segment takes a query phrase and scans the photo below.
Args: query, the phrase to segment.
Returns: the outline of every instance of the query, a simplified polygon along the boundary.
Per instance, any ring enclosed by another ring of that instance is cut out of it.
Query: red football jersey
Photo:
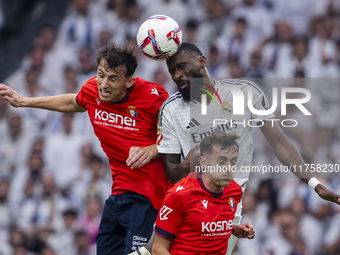
[[[179,254],[225,254],[228,247],[228,240],[232,232],[232,228],[237,206],[242,196],[242,188],[234,181],[224,188],[223,192],[218,194],[208,191],[198,173],[193,173],[180,181],[166,193],[162,208],[160,210],[156,222],[156,226],[155,230],[157,234],[164,238],[172,241],[170,248],[170,253],[174,255]]]
[[[128,91],[122,99],[116,102],[104,102],[100,100],[96,77],[93,77],[84,84],[81,89],[76,98],[79,105],[86,108],[95,133],[99,140],[104,151],[109,158],[113,181],[112,190],[112,194],[118,194],[127,191],[132,191],[145,196],[150,200],[155,209],[159,209],[167,189],[167,183],[162,158],[156,159],[138,169],[132,169],[125,164],[128,157],[130,148],[134,146],[141,147],[146,147],[156,143],[157,129],[157,117],[158,109],[164,101],[168,98],[168,94],[164,88],[159,84],[150,82],[137,77],[135,79],[135,83]]]

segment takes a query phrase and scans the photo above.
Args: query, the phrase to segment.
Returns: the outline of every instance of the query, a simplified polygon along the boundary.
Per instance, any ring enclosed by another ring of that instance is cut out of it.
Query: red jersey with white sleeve
[[[207,190],[199,174],[196,171],[180,181],[172,188],[167,192],[162,206],[157,217],[155,230],[158,235],[168,240],[172,241],[170,248],[171,255],[182,254],[190,255],[197,254],[225,254],[228,247],[228,240],[232,232],[232,228],[237,205],[241,199],[242,193],[241,187],[233,180],[221,193],[213,193]]]
[[[76,98],[78,104],[84,108],[86,108],[96,136],[100,139],[101,146],[109,159],[112,172],[113,185],[112,186],[112,194],[118,194],[128,191],[132,191],[147,197],[153,205],[155,209],[159,209],[167,189],[167,181],[162,159],[161,157],[153,160],[149,163],[137,169],[132,169],[125,164],[131,147],[146,147],[156,143],[157,131],[157,117],[158,109],[161,105],[168,97],[168,93],[160,84],[147,81],[135,76],[135,84],[130,88],[122,99],[116,102],[104,102],[100,100],[96,76],[86,82],[82,87]]]

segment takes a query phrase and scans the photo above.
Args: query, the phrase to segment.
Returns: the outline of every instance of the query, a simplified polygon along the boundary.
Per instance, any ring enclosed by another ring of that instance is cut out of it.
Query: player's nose
[[[174,74],[174,78],[178,80],[179,79],[183,77],[183,72],[177,69],[176,70]]]
[[[109,79],[105,78],[101,81],[100,87],[103,89],[110,87],[109,86],[108,80]]]

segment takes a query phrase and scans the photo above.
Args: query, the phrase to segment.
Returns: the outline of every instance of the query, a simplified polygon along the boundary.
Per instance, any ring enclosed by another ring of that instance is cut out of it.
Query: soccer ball
[[[182,42],[182,33],[181,29],[176,21],[169,17],[164,15],[155,15],[148,18],[141,24],[137,33],[137,43],[143,53],[148,57],[154,60],[163,60],[168,58],[175,54],[180,47]]]

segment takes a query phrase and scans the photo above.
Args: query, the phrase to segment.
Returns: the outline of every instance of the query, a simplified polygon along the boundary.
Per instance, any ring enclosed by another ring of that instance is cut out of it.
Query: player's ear
[[[204,157],[202,156],[200,156],[198,160],[199,160],[200,167],[201,166],[206,166],[206,162]]]
[[[200,68],[204,68],[206,66],[207,62],[206,61],[206,57],[204,56],[199,56],[198,59],[198,63],[200,67]]]
[[[128,79],[126,88],[128,88],[132,87],[135,82],[135,77],[132,77]]]

